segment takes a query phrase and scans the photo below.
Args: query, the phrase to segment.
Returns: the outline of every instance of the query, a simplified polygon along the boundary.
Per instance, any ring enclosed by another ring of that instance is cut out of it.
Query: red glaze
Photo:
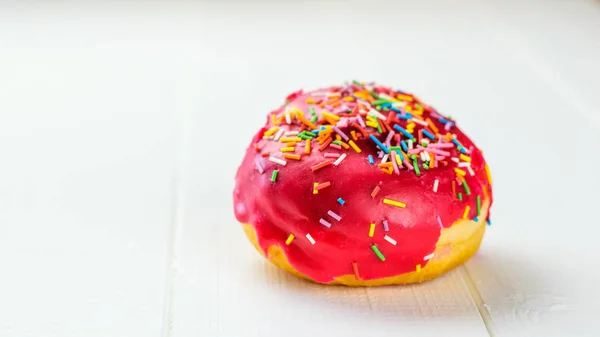
[[[305,148],[297,146],[294,153],[303,155],[301,161],[286,159],[286,166],[273,163],[260,154],[265,153],[282,158],[281,148],[286,146],[281,142],[263,139],[263,133],[273,126],[269,115],[267,123],[254,137],[237,172],[234,199],[236,217],[240,222],[251,224],[256,231],[259,245],[266,254],[269,246],[278,245],[283,249],[290,264],[299,272],[318,282],[327,283],[343,275],[353,274],[352,262],[357,263],[361,278],[367,280],[394,276],[414,271],[417,264],[426,265],[424,257],[434,252],[441,230],[437,217],[439,216],[444,226],[449,227],[463,216],[466,205],[471,206],[467,218],[472,219],[477,215],[476,196],[491,203],[492,193],[485,169],[485,162],[480,150],[455,126],[449,130],[471,152],[473,176],[467,173],[465,178],[472,194],[466,195],[463,186],[456,184],[456,191],[463,193],[463,202],[452,196],[451,183],[456,180],[455,162],[445,157],[446,166],[440,160],[436,168],[425,170],[419,158],[420,176],[403,165],[398,174],[385,174],[377,165],[382,161],[377,156],[378,149],[371,139],[360,138],[355,142],[363,152],[357,154],[352,148],[339,150],[331,147],[319,152],[317,142],[312,140],[310,156],[304,153]],[[322,99],[312,94],[343,91],[345,95],[364,89],[352,84],[347,90],[337,87],[307,93],[297,92],[287,97],[288,107],[297,107],[310,119],[309,106],[314,107],[323,126],[329,124],[321,118],[321,111],[336,111],[337,108],[306,103],[307,98]],[[324,158],[324,152],[346,153],[347,157],[338,166],[330,165],[313,172],[311,167],[330,158]],[[445,135],[444,125],[438,119],[438,113],[425,105],[422,119],[430,118],[441,133]],[[285,130],[300,130],[302,123],[295,118],[289,126],[284,119],[278,126]],[[388,112],[382,111],[390,126],[397,124],[406,129],[407,121],[390,117]],[[400,208],[382,203],[383,197],[406,203],[406,208]],[[313,183],[332,182],[330,186],[313,195]],[[372,90],[378,94],[397,95],[391,89],[375,86]],[[385,257],[385,261],[381,261],[371,248],[374,243]],[[375,129],[374,134],[382,143],[386,140],[387,132],[379,135]],[[455,146],[448,149],[453,157],[459,157],[459,150]],[[341,220],[337,221],[326,213],[331,210],[341,216]],[[285,105],[271,113],[284,117]],[[280,170],[276,182],[271,182],[271,176],[274,169]],[[339,128],[349,136],[353,128],[349,122],[347,127]],[[371,222],[376,225],[373,238],[368,235]],[[398,242],[394,246],[383,238],[386,234]],[[332,224],[330,229],[319,223],[321,217]],[[370,194],[378,184],[381,189],[374,199]],[[357,113],[356,104],[344,102],[349,109]],[[382,222],[386,218],[389,223],[389,231],[385,232]],[[439,179],[438,192],[432,192],[435,179]],[[296,237],[288,246],[285,242],[291,233]],[[264,167],[264,174],[259,173],[255,160]],[[308,232],[316,242],[313,246],[305,236]],[[375,165],[370,165],[366,157],[373,154]],[[413,133],[415,138],[421,127],[418,123]],[[337,202],[338,197],[345,201],[344,206]],[[339,116],[348,115],[343,111]]]

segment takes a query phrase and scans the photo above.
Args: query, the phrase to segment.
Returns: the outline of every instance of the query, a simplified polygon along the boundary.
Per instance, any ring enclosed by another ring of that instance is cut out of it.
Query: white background
[[[527,2],[473,0],[456,3],[411,1],[347,2],[246,2],[143,4],[0,3],[0,337],[55,336],[373,336],[598,336],[600,332],[598,219],[598,155],[600,143],[600,2],[594,0]],[[266,264],[248,244],[232,213],[233,177],[246,145],[267,114],[292,90],[338,84],[350,79],[373,80],[412,92],[458,120],[486,154],[494,177],[493,221],[479,253],[470,262],[436,281],[414,286],[359,289],[320,286],[302,282]]]

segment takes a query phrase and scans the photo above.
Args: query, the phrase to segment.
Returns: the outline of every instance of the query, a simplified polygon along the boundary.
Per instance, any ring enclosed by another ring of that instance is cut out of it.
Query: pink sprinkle
[[[394,172],[398,175],[399,175],[399,171],[396,159],[397,153],[392,151],[391,154],[391,161],[393,165]]]
[[[349,122],[349,118],[345,117],[342,117],[336,124],[338,128],[344,128],[348,127]]]
[[[436,161],[442,160],[446,158],[445,156],[440,156],[436,155],[435,158]]]
[[[329,147],[331,147],[337,149],[342,149],[342,148],[341,146],[336,144],[330,143]]]
[[[258,170],[260,174],[263,174],[264,173],[264,169],[261,163],[257,160],[255,160],[255,162],[257,169]]]
[[[449,131],[452,125],[450,124],[452,124],[450,121],[448,124],[447,122],[444,128],[446,131]]]
[[[392,130],[388,133],[388,136],[386,138],[385,143],[389,144],[389,143],[394,135],[396,131]]]
[[[356,115],[356,119],[360,126],[361,125],[363,128],[366,127],[366,125],[364,121],[359,114],[357,117]]]
[[[441,229],[445,228],[444,227],[441,220],[440,216],[438,214],[437,219]]]
[[[426,127],[429,125],[426,122],[413,118],[412,117],[411,121],[417,124],[419,124]]]
[[[387,232],[389,231],[389,227],[388,222],[387,220],[383,220],[382,224],[383,222],[384,231]]]
[[[417,154],[423,151],[424,151],[425,148],[419,147],[418,148],[410,149],[408,152],[408,154]]]
[[[406,159],[403,162],[407,167],[409,170],[414,170],[414,168]]]
[[[452,143],[432,143],[428,145],[428,148],[450,148],[454,147],[454,144]]]
[[[341,220],[341,216],[340,216],[334,212],[330,210],[326,213],[330,216],[336,220],[339,221]]]
[[[349,141],[349,137],[342,131],[337,127],[335,126],[334,125],[333,129],[335,132],[343,138],[345,142],[347,142]]]
[[[331,227],[331,223],[330,223],[322,218],[321,218],[319,222],[323,225],[329,228]]]
[[[436,149],[434,148],[430,149],[429,150],[428,148],[429,152],[440,155],[445,156],[449,156],[451,155],[450,152]]]
[[[462,183],[460,179],[459,180],[458,176],[456,176],[456,180],[459,185],[462,185]]]
[[[324,153],[324,157],[327,158],[337,158],[341,155],[337,153],[333,153],[327,152],[328,153]]]

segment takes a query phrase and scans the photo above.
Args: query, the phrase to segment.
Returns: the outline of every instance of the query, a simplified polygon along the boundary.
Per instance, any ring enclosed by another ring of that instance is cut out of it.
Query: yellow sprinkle
[[[408,105],[404,107],[404,110],[407,112],[412,112],[412,109],[410,105]]]
[[[276,127],[273,127],[264,133],[265,136],[270,136],[274,134],[274,133],[278,131],[279,127],[275,126]],[[273,114],[272,116],[274,116]]]
[[[304,112],[302,111],[296,107],[295,108],[293,111],[301,118],[304,118]]]
[[[467,219],[467,218],[470,208],[469,204],[468,206],[467,204],[465,210],[463,214],[463,219]]]
[[[464,170],[457,168],[455,168],[455,172],[459,175],[464,176],[466,175],[466,172]]]
[[[492,184],[492,178],[490,170],[488,165],[486,163],[485,168],[486,171],[489,184]]]
[[[393,152],[392,151],[394,158],[395,156],[396,161],[399,166],[403,165],[402,164],[400,157],[397,153]]]
[[[315,100],[311,98],[307,98],[306,101],[306,103],[313,104],[315,104]]]
[[[276,121],[276,116],[275,114],[271,114],[271,124],[275,125],[277,124]]]
[[[280,140],[281,143],[296,142],[301,142],[302,140],[301,138],[297,137],[284,137],[280,138]]]
[[[400,94],[399,93],[396,97],[401,100],[411,102],[413,101],[413,97],[406,95]]]
[[[373,237],[375,228],[375,224],[373,223],[371,223],[370,226],[369,233],[369,237]]]
[[[386,204],[402,208],[405,208],[406,206],[406,204],[402,202],[397,201],[385,198],[383,200],[384,205],[385,204]]]
[[[351,140],[349,140],[349,144],[357,153],[361,153],[361,149]]]
[[[290,234],[286,241],[286,245],[289,245],[292,241],[294,239],[294,235],[292,234]]]
[[[416,268],[416,272],[421,272],[421,264],[417,264]]]
[[[349,149],[349,145],[348,144],[344,142],[340,142],[342,147],[345,149]]]
[[[343,100],[349,102],[354,101],[354,98],[351,96],[347,96],[343,98]]]
[[[414,118],[416,114],[417,119],[421,119],[422,120],[421,118],[418,118],[418,116],[422,116],[423,114],[423,110],[421,109],[416,109],[418,110],[414,110],[413,113],[414,115],[413,116]]]
[[[377,128],[377,123],[370,120],[368,121],[366,121],[366,125],[374,128]]]
[[[280,152],[294,152],[295,150],[295,148],[293,147],[284,147],[286,148],[282,148],[281,147]]]
[[[318,186],[318,183],[315,182],[313,186],[313,194],[318,194],[318,190],[314,189]]]
[[[460,154],[460,158],[464,161],[469,162],[471,162],[471,158],[470,157],[463,154]]]
[[[321,112],[322,116],[333,119],[333,120],[338,121],[340,120],[340,117],[338,116],[325,111],[323,111]]]
[[[306,140],[305,152],[306,154],[310,154],[311,150],[311,140],[309,139]]]

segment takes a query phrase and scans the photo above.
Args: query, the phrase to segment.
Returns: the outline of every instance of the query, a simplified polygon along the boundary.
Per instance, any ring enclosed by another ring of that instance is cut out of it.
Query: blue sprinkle
[[[453,137],[452,141],[458,148],[458,150],[462,153],[466,153],[466,150],[463,145],[454,138]]]
[[[405,160],[402,154],[399,150],[396,150],[396,153],[399,155],[401,162],[405,162],[403,161]]]
[[[400,119],[408,120],[412,119],[412,115],[409,113],[406,113],[396,116]]]
[[[392,103],[390,102],[386,103],[384,103],[379,106],[382,108],[387,108],[385,107],[390,108],[392,105]]]
[[[400,113],[401,113],[403,112],[399,109],[395,107],[391,107],[390,109],[395,112]]]
[[[491,226],[491,221],[488,217],[487,221],[486,221],[488,226]]]
[[[476,217],[475,217],[472,219],[476,222],[478,222],[478,218]]]
[[[408,147],[404,140],[402,140],[401,143],[402,148],[405,152],[408,151]]]
[[[345,201],[341,198],[339,198],[337,199],[338,203],[341,203],[339,204],[344,205]]]
[[[398,89],[396,89],[396,93],[405,94],[405,92]]]
[[[440,122],[444,124],[446,124],[450,122],[450,121],[442,117],[440,117],[438,118],[439,122]]]
[[[372,155],[369,155],[368,158],[369,163],[372,165],[374,164],[374,160]]]
[[[390,150],[382,143],[373,135],[372,134],[368,136],[372,141],[376,143],[378,147],[382,150],[387,154],[389,154]]]
[[[436,139],[435,138],[435,136],[425,129],[422,129],[423,134],[432,140]]]
[[[398,125],[394,125],[394,129],[395,129],[400,132],[408,138],[413,139],[414,139],[413,135],[411,134],[406,130]]]

